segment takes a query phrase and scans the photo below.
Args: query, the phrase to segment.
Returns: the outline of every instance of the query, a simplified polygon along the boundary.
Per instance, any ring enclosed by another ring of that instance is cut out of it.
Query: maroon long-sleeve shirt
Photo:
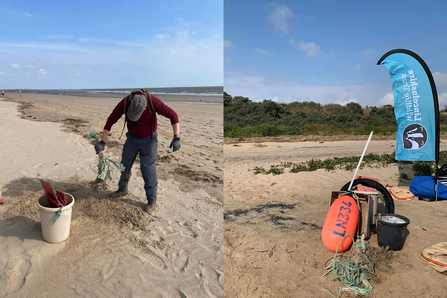
[[[156,117],[154,120],[152,115],[147,108],[146,108],[138,121],[131,121],[127,118],[127,124],[128,132],[133,136],[137,138],[145,138],[150,136],[157,131],[157,122]],[[170,119],[172,125],[178,123],[178,116],[176,112],[166,105],[158,98],[152,95],[151,96],[153,105],[156,113],[160,114]],[[113,111],[108,118],[106,123],[103,129],[110,131],[112,127],[121,117],[124,113],[124,99],[122,99],[116,106]]]

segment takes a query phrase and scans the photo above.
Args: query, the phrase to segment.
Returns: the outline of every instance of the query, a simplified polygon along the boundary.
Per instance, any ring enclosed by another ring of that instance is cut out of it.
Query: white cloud
[[[366,105],[370,106],[377,105],[378,98],[377,94],[385,94],[389,87],[385,87],[373,85],[331,85],[327,84],[311,85],[306,85],[293,82],[283,81],[279,78],[248,75],[241,73],[237,73],[225,72],[225,91],[233,96],[239,95],[248,97],[254,101],[260,101],[266,99],[277,97],[279,102],[289,103],[296,101],[302,102],[305,101],[312,101],[324,104],[333,103],[346,104],[352,101],[356,102],[364,106]]]
[[[74,39],[74,36],[72,35],[65,35],[58,34],[54,35],[48,35],[44,37],[48,39],[63,40],[67,40]]]
[[[34,66],[30,64],[26,65],[23,65],[24,68],[34,68]]]
[[[394,106],[394,98],[393,93],[387,93],[383,98],[379,100],[378,105],[379,106],[387,105],[391,105]],[[440,110],[442,110],[447,107],[447,92],[443,92],[439,94],[438,95],[438,101]]]
[[[10,64],[11,67],[16,69],[20,69],[20,65],[13,63]]]
[[[440,93],[442,94],[438,94],[438,101],[440,110],[442,110],[446,108],[447,106],[447,93],[445,92]]]
[[[302,42],[297,42],[293,39],[292,39],[288,41],[290,42],[289,43],[296,47],[298,50],[306,52],[306,55],[310,57],[317,57],[322,55],[322,52],[321,47],[316,44],[312,42],[306,42],[300,41]]]
[[[60,51],[64,52],[66,51],[85,52],[90,50],[84,47],[80,47],[74,44],[70,43],[64,43],[42,42],[6,42],[1,44],[2,49],[31,49],[35,50],[56,51]]]
[[[269,5],[269,7],[274,7],[273,11],[271,13],[268,17],[267,19],[273,23],[275,28],[276,29],[280,31],[284,34],[287,34],[289,25],[288,22],[289,19],[294,17],[292,10],[283,4],[271,4],[273,5]]]
[[[158,34],[154,36],[156,37],[154,38],[159,39],[163,39],[169,37],[169,34]]]
[[[306,52],[307,56],[312,57],[316,57],[321,51],[321,47],[312,42],[300,42],[299,45],[299,49]]]
[[[347,100],[340,100],[334,103],[339,104],[341,104],[339,105],[345,106],[349,103],[354,102],[354,103],[358,103],[359,102],[355,99],[351,99]]]
[[[260,54],[262,55],[266,55],[270,53],[271,52],[267,49],[255,48],[255,52]]]
[[[350,94],[349,93],[345,91],[338,95],[338,99],[332,103],[338,104],[344,106],[345,106],[349,103],[352,102],[358,103],[358,101],[356,99],[350,98]]]
[[[433,75],[436,85],[447,85],[447,73],[435,72]]]
[[[279,101],[279,97],[278,96],[274,96],[276,97],[271,98],[272,101],[277,102]]]
[[[393,93],[387,93],[383,98],[378,101],[378,106],[389,105],[395,106],[394,105],[394,98]]]
[[[355,70],[361,70],[362,68],[362,67],[361,63],[359,63],[352,68]]]
[[[38,42],[26,40],[19,42],[0,42],[3,62],[8,68],[1,70],[7,73],[11,63],[17,63],[25,76],[28,70],[32,74],[26,84],[28,88],[95,88],[112,86],[126,87],[131,85],[152,86],[218,86],[223,84],[223,38],[210,38],[209,34],[204,36],[203,32],[193,36],[189,31],[176,30],[169,33],[171,37],[163,39],[150,38],[143,39],[115,41],[111,40],[86,40],[82,43],[76,39],[69,42],[62,40],[47,40]],[[17,88],[22,83],[18,77],[12,77],[9,81],[2,84],[11,88]],[[68,80],[63,75],[67,73],[71,77],[77,69],[83,80]],[[95,80],[84,79],[95,73]],[[136,69],[135,63],[140,63],[145,67]],[[138,73],[138,78],[132,76],[133,72]],[[35,68],[25,68],[25,65],[31,65]],[[124,75],[124,79],[118,78],[118,74]],[[147,73],[147,66],[152,70]],[[86,69],[92,70],[91,75]],[[49,79],[45,83],[42,79]]]
[[[180,40],[181,41],[186,41],[189,37],[189,32],[185,30],[184,31],[180,31],[176,32],[176,38]]]
[[[86,71],[89,73],[93,72],[89,69]]]
[[[225,48],[229,48],[231,49],[235,48],[231,41],[229,40],[224,40],[224,46]]]
[[[4,72],[0,72],[0,76],[8,76],[8,74]]]
[[[49,74],[49,72],[48,71],[44,69],[40,69],[40,70],[36,72],[42,76],[45,76]]]
[[[4,9],[6,10],[2,10],[11,15],[18,16],[32,17],[33,15],[27,12],[20,12],[12,10]]]
[[[114,46],[118,45],[119,46],[123,46],[137,48],[144,48],[145,44],[144,42],[140,41],[125,41],[105,39],[85,38],[81,38],[77,40],[82,43],[87,43],[92,44],[88,46],[97,46],[99,43],[102,46],[106,45],[110,46],[110,45]]]
[[[76,71],[71,75],[78,77],[82,76],[80,75],[82,74],[78,71]]]
[[[349,87],[353,90],[362,90],[362,86],[360,85],[352,85]]]

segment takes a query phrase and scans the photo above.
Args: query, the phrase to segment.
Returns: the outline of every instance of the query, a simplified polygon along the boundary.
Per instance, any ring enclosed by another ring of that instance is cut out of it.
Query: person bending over
[[[161,100],[145,91],[134,91],[118,103],[108,118],[103,131],[101,140],[95,146],[95,150],[97,154],[105,149],[108,135],[112,127],[124,114],[126,119],[128,131],[126,134],[127,138],[123,148],[121,162],[125,168],[121,175],[118,185],[118,190],[111,195],[115,197],[119,197],[127,195],[128,191],[128,185],[131,174],[131,168],[139,152],[140,160],[141,171],[144,181],[144,185],[147,201],[144,211],[151,212],[155,210],[156,206],[157,185],[156,164],[158,138],[157,127],[157,119],[156,114],[162,115],[170,119],[174,136],[169,148],[173,148],[173,152],[179,150],[181,146],[180,141],[178,116],[176,112],[162,102]]]

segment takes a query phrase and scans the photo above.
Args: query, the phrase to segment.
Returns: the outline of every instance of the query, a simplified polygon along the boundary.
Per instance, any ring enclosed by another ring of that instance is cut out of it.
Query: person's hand
[[[180,138],[176,136],[177,137],[174,137],[169,147],[169,148],[173,148],[173,150],[174,152],[180,149],[181,145],[180,142]]]
[[[98,154],[105,149],[105,143],[102,141],[98,142],[97,142],[94,148],[95,148],[96,154]]]

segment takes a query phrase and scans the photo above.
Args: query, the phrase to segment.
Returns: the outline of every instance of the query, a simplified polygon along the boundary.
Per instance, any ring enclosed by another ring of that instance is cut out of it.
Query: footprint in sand
[[[201,271],[201,275],[204,276],[204,288],[209,297],[217,298],[218,297],[222,297],[223,295],[223,279],[222,272],[220,272],[210,268],[200,266]]]
[[[174,270],[181,273],[187,272],[188,268],[189,268],[190,258],[190,254],[188,251],[182,250],[178,256],[173,262]]]
[[[30,269],[31,265],[31,263],[29,259],[21,259],[15,263],[11,269],[12,273],[7,283],[6,287],[6,291],[8,294],[8,292],[12,293],[17,291],[22,288],[26,281],[26,278]]]
[[[172,226],[168,226],[167,228],[163,230],[163,233],[166,235],[174,235],[178,233],[178,231],[176,231],[176,229]]]
[[[192,230],[191,225],[187,222],[181,222],[177,223],[182,227],[185,228],[180,230],[180,234],[184,237],[189,238],[197,238],[198,236],[198,234],[194,231]]]
[[[103,283],[106,281],[108,281],[115,273],[117,267],[118,269],[119,263],[120,263],[118,258],[117,257],[113,257],[111,260],[109,255],[107,262],[104,262],[104,266],[100,272],[101,283]]]
[[[141,249],[135,251],[134,254],[136,256],[141,260],[148,263],[154,267],[158,269],[163,271],[167,270],[167,267],[164,262],[163,259],[156,255],[152,250],[148,249]]]

